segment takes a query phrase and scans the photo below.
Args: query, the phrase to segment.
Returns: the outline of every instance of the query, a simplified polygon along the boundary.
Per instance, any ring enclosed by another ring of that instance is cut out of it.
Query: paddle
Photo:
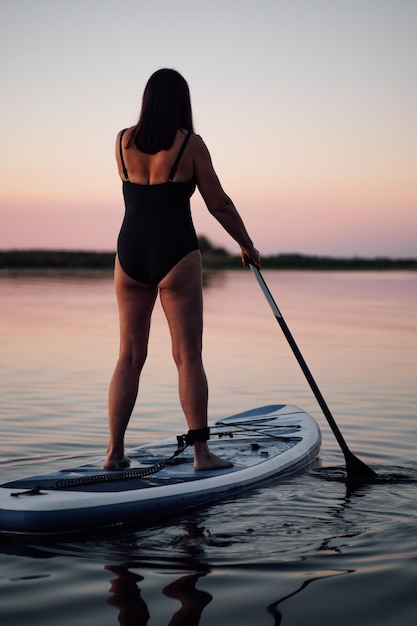
[[[328,407],[307,365],[281,313],[278,308],[260,271],[253,264],[249,264],[280,326],[301,368],[322,410],[345,457],[346,467],[348,478],[356,480],[362,480],[378,476],[369,466],[368,466],[354,455],[349,449]]]

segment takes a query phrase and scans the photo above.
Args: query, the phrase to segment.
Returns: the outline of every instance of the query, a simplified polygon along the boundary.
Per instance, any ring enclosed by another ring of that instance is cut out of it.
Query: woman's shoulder
[[[129,139],[135,128],[134,126],[132,127],[126,127],[120,130],[119,131],[116,136],[116,139],[119,140],[121,136],[125,136],[127,140],[128,139],[128,137]]]
[[[193,133],[192,132],[189,142],[192,149],[199,153],[208,152],[207,147],[203,139],[199,134]]]
[[[211,162],[211,155],[209,150],[205,142],[201,136],[194,133],[190,139],[191,149],[194,161],[197,164],[208,166]]]
[[[187,133],[191,132],[190,139],[190,141],[192,141],[195,143],[204,143],[202,137],[194,132],[190,131],[182,131],[186,134],[189,134]]]

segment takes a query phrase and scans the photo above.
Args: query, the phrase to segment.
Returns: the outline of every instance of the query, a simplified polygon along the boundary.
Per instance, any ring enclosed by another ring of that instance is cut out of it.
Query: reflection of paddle
[[[270,604],[267,608],[268,612],[275,618],[275,626],[280,626],[282,619],[282,614],[277,608],[279,604],[303,591],[308,585],[319,580],[335,576],[348,574],[350,573],[354,573],[354,570],[347,570],[334,573],[327,575],[320,576],[304,581],[300,587],[294,591],[281,598],[275,602]]]
[[[259,270],[253,264],[249,264],[280,326],[301,368],[339,444],[344,455],[346,463],[346,467],[348,478],[355,480],[362,480],[378,476],[369,466],[368,466],[354,455],[349,449],[328,407],[302,355],[267,286]]]

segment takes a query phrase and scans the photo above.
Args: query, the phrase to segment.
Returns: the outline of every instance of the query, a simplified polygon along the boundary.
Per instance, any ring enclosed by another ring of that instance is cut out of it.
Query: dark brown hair
[[[184,78],[176,70],[164,68],[157,71],[149,78],[144,91],[141,110],[139,120],[131,137],[135,145],[140,151],[151,154],[168,149],[172,146],[178,129],[184,129],[193,132],[193,123],[189,87]]]

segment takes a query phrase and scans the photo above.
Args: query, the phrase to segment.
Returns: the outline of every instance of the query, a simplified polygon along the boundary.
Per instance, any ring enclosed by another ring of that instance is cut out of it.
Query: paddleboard
[[[320,430],[314,419],[300,408],[290,405],[268,405],[221,419],[211,426],[210,449],[213,453],[232,462],[233,468],[194,472],[192,447],[184,447],[182,440],[174,437],[143,445],[126,451],[131,461],[129,469],[107,470],[102,469],[103,459],[96,459],[79,466],[8,482],[0,486],[0,532],[44,535],[82,531],[131,523],[140,523],[180,514],[189,509],[206,505],[251,488],[269,479],[297,472],[311,464],[318,454],[321,441]]]

